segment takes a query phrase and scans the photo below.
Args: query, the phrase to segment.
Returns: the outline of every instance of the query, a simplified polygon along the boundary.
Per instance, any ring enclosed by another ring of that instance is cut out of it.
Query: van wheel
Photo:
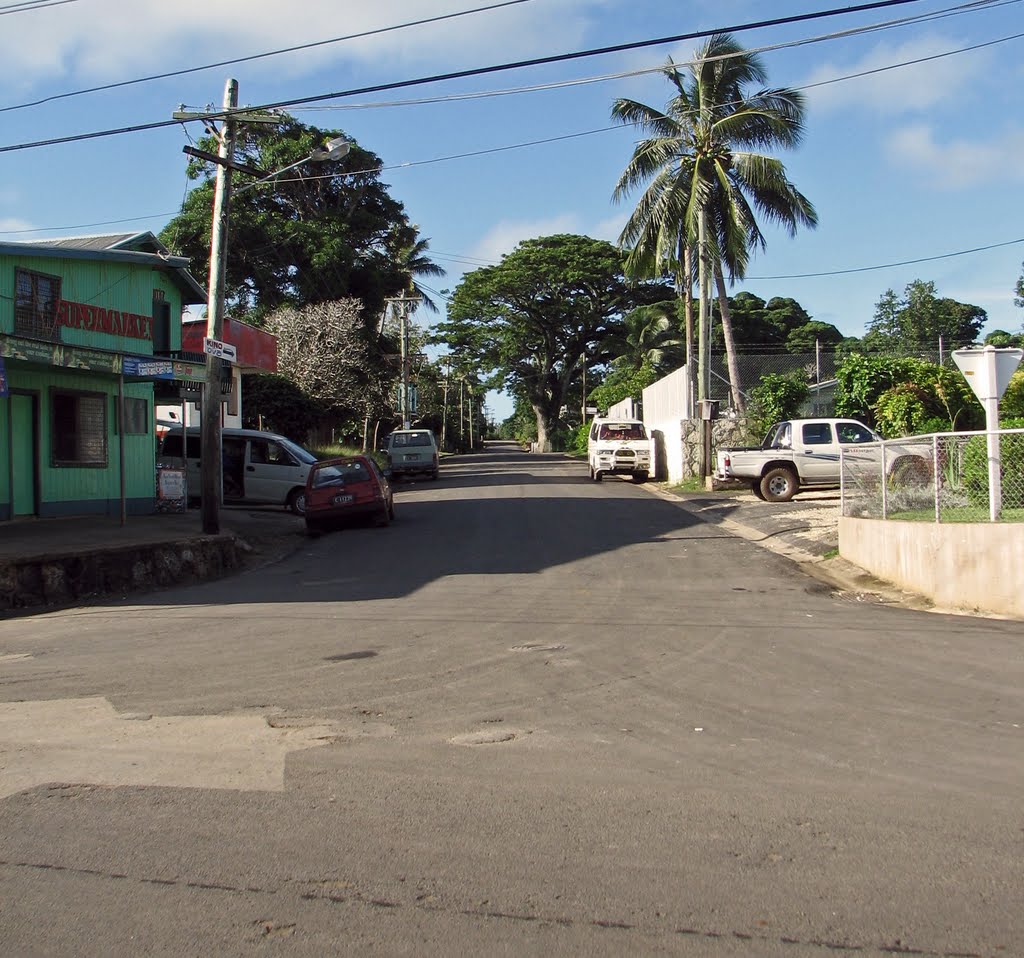
[[[300,516],[305,514],[305,488],[299,488],[291,491],[287,500],[286,507],[294,514]]]
[[[791,500],[798,491],[799,485],[797,477],[790,468],[783,467],[776,467],[769,470],[761,479],[760,488],[764,499],[769,502],[786,502]]]
[[[594,481],[599,482],[603,480],[603,474],[601,470],[593,469],[591,471],[591,477]]]
[[[648,472],[643,470],[632,473],[633,482],[640,484],[645,483],[648,479]]]

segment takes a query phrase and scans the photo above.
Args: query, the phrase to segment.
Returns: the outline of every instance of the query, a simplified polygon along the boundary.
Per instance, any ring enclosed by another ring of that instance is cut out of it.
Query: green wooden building
[[[188,304],[206,303],[206,293],[189,273],[187,259],[171,256],[151,232],[24,243],[0,243],[0,518],[144,514],[155,510],[154,381],[202,379],[206,367],[180,362],[182,310]]]

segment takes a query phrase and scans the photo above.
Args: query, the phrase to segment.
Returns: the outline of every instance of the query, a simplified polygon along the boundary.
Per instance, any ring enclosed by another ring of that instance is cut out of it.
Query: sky
[[[204,134],[199,122],[24,148],[25,144],[168,121],[174,112],[221,105],[227,78],[238,79],[240,104],[259,106],[528,60],[729,28],[745,48],[758,51],[772,86],[803,89],[807,106],[805,137],[798,147],[780,154],[791,180],[817,207],[819,226],[792,236],[766,225],[767,248],[752,257],[747,277],[729,291],[796,298],[812,317],[861,336],[881,296],[918,279],[935,282],[938,294],[986,309],[989,330],[1020,331],[1024,314],[1012,301],[1024,258],[1024,136],[1020,92],[1024,85],[1024,0],[922,0],[800,22],[738,30],[745,24],[851,7],[846,0],[510,0],[376,0],[306,0],[298,7],[261,0],[0,0],[0,242],[162,229],[179,210],[187,189],[183,148]],[[611,196],[639,134],[610,120],[611,104],[621,96],[662,107],[670,87],[657,70],[669,58],[685,64],[703,41],[691,39],[382,92],[342,96],[285,109],[300,122],[344,132],[383,159],[382,180],[429,241],[431,256],[449,275],[427,281],[435,290],[454,289],[465,272],[497,262],[523,240],[556,233],[578,233],[615,242],[632,206]],[[512,412],[507,396],[489,394],[487,412],[499,422]]]

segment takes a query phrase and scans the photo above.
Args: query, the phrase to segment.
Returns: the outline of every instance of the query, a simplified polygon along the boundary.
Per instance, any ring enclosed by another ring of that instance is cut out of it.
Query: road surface
[[[95,606],[0,622],[0,951],[10,955],[649,955],[1024,955],[1024,636],[1020,623],[927,614],[835,596],[792,564],[625,480],[588,481],[584,464],[507,447],[446,461],[441,481],[399,484],[393,525],[350,529],[309,542],[292,557],[241,577]]]

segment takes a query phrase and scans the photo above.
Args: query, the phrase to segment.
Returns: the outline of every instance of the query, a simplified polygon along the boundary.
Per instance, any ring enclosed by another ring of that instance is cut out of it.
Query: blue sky
[[[881,9],[735,34],[747,49],[762,49],[770,85],[806,88],[808,119],[804,143],[783,156],[790,177],[817,207],[821,225],[794,238],[767,229],[768,249],[755,257],[740,288],[764,297],[793,296],[813,315],[850,335],[861,335],[881,294],[918,279],[935,281],[939,294],[981,306],[990,316],[987,329],[1020,330],[1024,315],[1012,302],[1023,259],[1024,132],[1020,97],[1024,76],[1022,0],[969,3],[922,1]],[[610,122],[610,104],[619,95],[662,106],[669,92],[664,77],[642,71],[690,57],[698,40],[289,109],[302,122],[345,131],[384,159],[383,179],[429,241],[435,260],[450,272],[435,288],[454,288],[463,272],[496,261],[523,239],[559,232],[577,232],[615,241],[630,207],[611,203],[613,185],[629,157],[637,133]],[[0,112],[0,147],[170,119],[173,110],[221,103],[226,77],[238,78],[241,103],[255,105],[450,72],[849,6],[817,0],[524,0],[506,7],[363,38]],[[6,108],[95,87],[488,6],[489,0],[380,0],[372,4],[310,0],[296,6],[259,0],[131,0],[35,0],[32,8],[0,0],[0,106]],[[162,228],[179,208],[186,188],[184,145],[203,131],[191,125],[0,153],[0,241]],[[510,410],[505,400],[492,396],[489,411],[500,420]],[[934,18],[896,26],[883,23],[926,16]],[[547,84],[551,89],[506,92]],[[440,102],[396,103],[438,97]]]

